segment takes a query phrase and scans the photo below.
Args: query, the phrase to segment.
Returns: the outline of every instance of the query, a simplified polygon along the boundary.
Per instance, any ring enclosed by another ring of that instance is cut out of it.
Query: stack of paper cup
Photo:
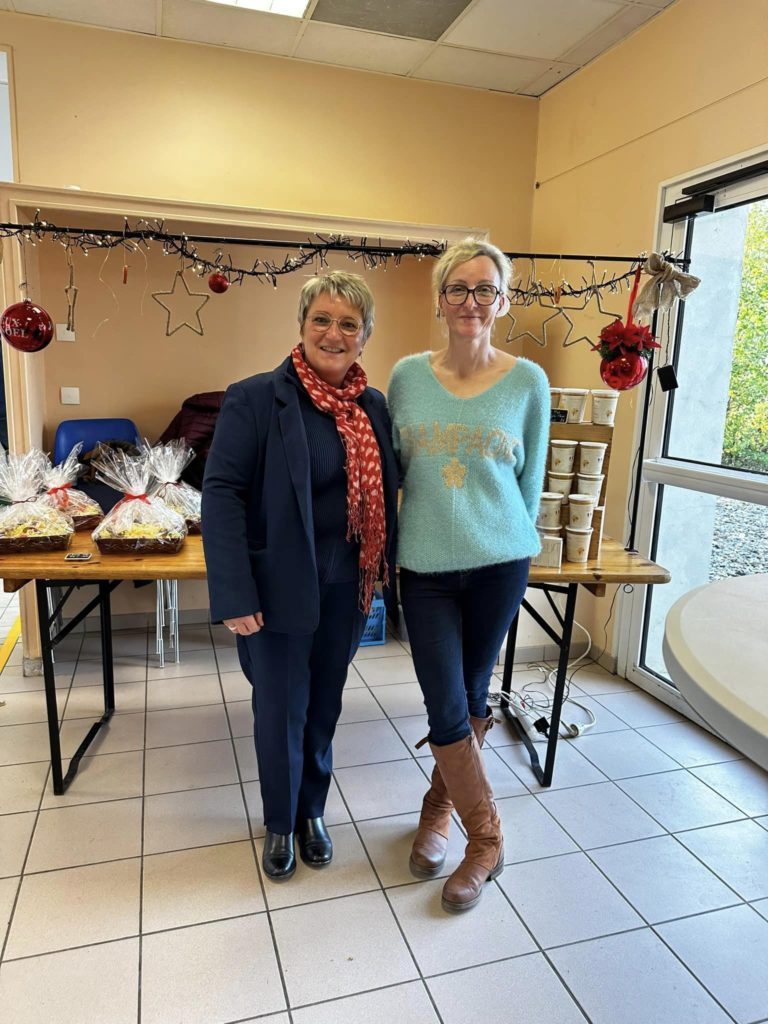
[[[608,443],[592,441],[581,441],[579,449],[579,472],[583,474],[594,475],[598,475],[602,473],[603,464]]]
[[[574,473],[548,472],[548,484],[549,492],[558,492],[562,497],[566,497],[572,489],[572,484],[574,477]]]
[[[552,528],[560,526],[560,512],[563,495],[557,492],[544,492],[541,496],[539,510],[536,524],[537,528]]]
[[[596,424],[607,425],[613,426],[614,422],[619,393],[613,390],[599,390],[591,389],[592,401],[592,422]]]
[[[587,529],[591,527],[594,507],[594,503],[592,495],[586,494],[571,494],[569,497],[569,526],[573,528]]]
[[[587,561],[591,536],[593,532],[591,528],[577,528],[569,526],[565,527],[566,537],[566,557],[569,562],[583,562]]]
[[[563,388],[560,397],[560,409],[567,409],[567,423],[577,423],[582,421],[585,409],[588,390],[577,388]]]
[[[563,473],[572,473],[574,469],[575,454],[578,442],[574,440],[565,440],[553,439],[550,443],[551,450],[550,467],[552,471]]]
[[[562,537],[562,528],[558,526],[556,527],[537,527],[540,537]]]
[[[599,501],[604,476],[601,474],[587,474],[579,473],[576,477],[577,484],[576,489],[577,493],[591,495],[595,504]]]

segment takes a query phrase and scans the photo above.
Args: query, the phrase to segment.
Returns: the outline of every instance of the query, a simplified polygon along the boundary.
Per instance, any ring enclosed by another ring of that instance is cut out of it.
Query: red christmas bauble
[[[225,274],[220,272],[213,272],[209,275],[208,282],[208,286],[211,291],[217,294],[225,293],[230,284],[229,280]]]
[[[600,367],[600,374],[603,381],[612,389],[621,391],[630,389],[641,383],[647,374],[648,362],[644,356],[636,352],[631,351],[610,360],[602,359]]]
[[[8,344],[22,352],[36,352],[45,348],[53,338],[54,326],[51,318],[45,310],[33,304],[31,300],[25,299],[6,308],[0,317],[0,332]]]

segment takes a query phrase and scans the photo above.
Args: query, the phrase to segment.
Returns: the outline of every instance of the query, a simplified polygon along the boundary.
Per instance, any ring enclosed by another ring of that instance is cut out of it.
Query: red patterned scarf
[[[301,348],[297,346],[291,353],[293,365],[304,388],[315,406],[322,411],[332,415],[346,452],[347,494],[347,540],[360,540],[360,607],[367,616],[370,608],[375,584],[380,575],[385,585],[388,581],[388,568],[385,557],[386,527],[383,481],[380,450],[369,417],[356,401],[367,385],[367,375],[357,362],[348,371],[341,387],[337,388],[322,380],[305,361]]]

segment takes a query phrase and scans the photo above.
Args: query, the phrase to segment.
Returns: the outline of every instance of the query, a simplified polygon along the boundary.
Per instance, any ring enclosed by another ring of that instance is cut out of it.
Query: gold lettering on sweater
[[[508,462],[515,461],[514,449],[521,443],[517,438],[512,437],[502,429],[497,427],[486,429],[481,426],[469,427],[460,423],[450,423],[442,424],[436,421],[429,428],[425,423],[404,426],[400,428],[400,437],[402,453],[406,458],[421,454],[431,455],[466,456],[474,454],[491,460]]]

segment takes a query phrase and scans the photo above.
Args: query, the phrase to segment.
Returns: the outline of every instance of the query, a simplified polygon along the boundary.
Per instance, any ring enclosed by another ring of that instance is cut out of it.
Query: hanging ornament
[[[33,304],[31,300],[27,298],[6,308],[0,317],[0,332],[8,344],[22,352],[37,352],[45,348],[52,341],[54,330],[53,321],[47,312],[42,308]]]
[[[626,325],[618,318],[600,331],[599,344],[591,346],[603,357],[600,366],[600,374],[603,381],[615,390],[627,390],[641,383],[648,371],[648,356],[661,346],[654,340],[650,327],[632,322],[633,307],[638,289],[642,266],[638,266],[628,305]]]
[[[230,282],[227,276],[223,273],[219,271],[213,271],[208,278],[208,287],[213,293],[222,294],[228,290]]]
[[[200,311],[210,299],[208,294],[191,292],[185,278],[183,269],[178,269],[175,274],[172,287],[169,291],[152,293],[152,298],[166,310],[167,315],[165,335],[169,337],[185,326],[202,337],[204,332],[200,315]]]

